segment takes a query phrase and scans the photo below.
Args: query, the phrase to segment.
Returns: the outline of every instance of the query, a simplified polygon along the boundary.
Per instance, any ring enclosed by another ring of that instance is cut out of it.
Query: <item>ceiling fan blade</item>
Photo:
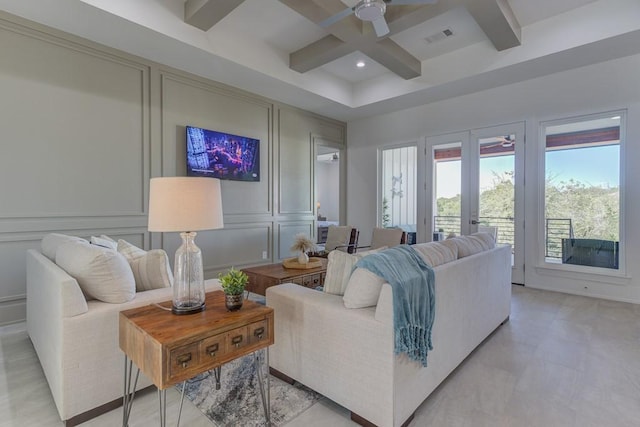
[[[384,16],[381,16],[381,17],[375,20],[371,21],[373,25],[375,32],[378,37],[381,37],[389,33],[390,31]]]
[[[347,8],[342,11],[318,23],[318,25],[324,28],[328,27],[341,20],[348,16],[354,12],[354,8]]]
[[[438,0],[385,0],[386,3],[390,5],[414,5],[429,4],[433,4],[437,3]]]

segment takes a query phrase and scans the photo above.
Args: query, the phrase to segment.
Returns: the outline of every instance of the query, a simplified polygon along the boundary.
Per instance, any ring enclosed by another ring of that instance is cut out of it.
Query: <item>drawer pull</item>
[[[212,345],[211,345],[206,348],[206,352],[212,357],[215,357],[216,354],[219,349],[219,345],[220,344],[216,343]]]
[[[188,365],[188,361],[189,363],[192,359],[192,357],[191,353],[186,353],[188,354],[184,354],[177,357],[176,361],[184,368],[186,368]]]
[[[236,347],[237,348],[239,347],[243,340],[243,336],[242,335],[238,335],[238,336],[233,337],[231,341]]]
[[[254,336],[258,338],[258,339],[262,339],[263,337],[264,331],[264,327],[259,327],[261,328],[257,328],[254,332]]]

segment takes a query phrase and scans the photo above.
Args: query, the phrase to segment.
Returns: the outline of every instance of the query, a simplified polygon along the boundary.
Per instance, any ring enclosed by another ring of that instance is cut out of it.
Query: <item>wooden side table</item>
[[[123,427],[127,427],[136,387],[138,374],[132,387],[133,362],[158,388],[160,403],[160,426],[166,426],[166,389],[206,371],[213,369],[219,384],[221,365],[254,352],[262,401],[268,426],[270,421],[269,394],[269,378],[266,374],[266,392],[261,366],[265,363],[268,371],[268,347],[274,343],[273,326],[274,317],[272,308],[246,300],[240,310],[232,312],[226,310],[223,291],[215,291],[206,294],[206,311],[188,315],[175,315],[170,311],[171,301],[159,304],[167,310],[154,305],[150,305],[119,312],[119,345],[125,356],[125,366],[123,416]],[[265,349],[266,357],[261,357],[260,349]],[[184,399],[184,383],[181,399]]]
[[[328,259],[321,259],[321,267],[306,269],[289,269],[284,267],[282,263],[264,265],[241,269],[249,276],[249,281],[246,287],[247,291],[262,295],[264,296],[267,288],[273,286],[283,283],[295,283],[306,287],[313,288],[323,285],[327,267]]]

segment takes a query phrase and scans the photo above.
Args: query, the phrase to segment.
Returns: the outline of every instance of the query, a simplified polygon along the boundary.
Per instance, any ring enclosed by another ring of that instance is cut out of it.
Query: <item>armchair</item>
[[[367,246],[360,246],[355,249],[367,248],[372,249],[376,249],[384,246],[391,247],[406,243],[407,235],[401,228],[381,228],[375,227],[372,232],[371,244]]]
[[[328,229],[326,242],[323,250],[310,254],[310,256],[327,258],[329,252],[333,250],[339,250],[351,253],[355,252],[359,235],[358,229],[350,226],[335,226],[331,225]]]

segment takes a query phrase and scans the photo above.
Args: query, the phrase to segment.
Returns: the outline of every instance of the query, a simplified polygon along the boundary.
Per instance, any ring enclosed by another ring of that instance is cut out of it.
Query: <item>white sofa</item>
[[[270,364],[271,368],[313,389],[350,410],[353,419],[363,424],[386,427],[406,425],[417,408],[442,381],[486,338],[509,317],[511,293],[511,252],[509,246],[498,246],[435,267],[435,318],[432,335],[434,349],[428,353],[428,367],[424,368],[417,362],[411,361],[404,355],[394,355],[394,344],[392,292],[389,284],[382,285],[377,306],[355,309],[344,308],[343,297],[317,291],[292,284],[285,284],[268,288],[266,294],[267,304],[275,310],[275,342],[270,351]]]
[[[29,250],[27,254],[27,329],[50,387],[60,417],[68,426],[75,425],[121,405],[123,389],[124,355],[119,349],[118,332],[118,313],[123,310],[172,299],[172,288],[168,287],[136,293],[134,300],[119,304],[106,303],[96,300],[86,300],[76,280],[39,251]],[[207,291],[220,289],[217,280],[213,279],[205,283]],[[140,375],[137,390],[152,384],[144,375]]]

